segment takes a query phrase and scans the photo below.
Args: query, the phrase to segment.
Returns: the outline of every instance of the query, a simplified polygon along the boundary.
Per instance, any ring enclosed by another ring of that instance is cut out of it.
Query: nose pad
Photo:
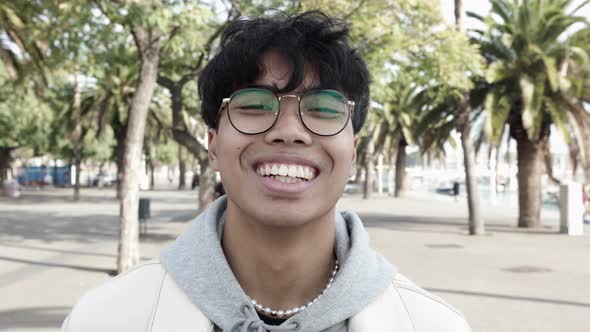
[[[279,142],[292,143],[307,144],[311,144],[311,135],[304,126],[300,118],[299,111],[299,97],[292,95],[284,95],[279,98],[279,106],[280,108],[279,117],[274,125],[267,133],[267,140],[274,142]]]

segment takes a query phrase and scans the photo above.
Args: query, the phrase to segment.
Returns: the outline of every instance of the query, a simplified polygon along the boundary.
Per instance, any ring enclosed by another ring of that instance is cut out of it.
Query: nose
[[[265,133],[265,141],[270,144],[275,143],[310,145],[312,141],[312,135],[304,126],[300,118],[299,111],[299,100],[297,96],[287,95],[281,97],[279,104],[280,110],[279,117],[273,127]]]

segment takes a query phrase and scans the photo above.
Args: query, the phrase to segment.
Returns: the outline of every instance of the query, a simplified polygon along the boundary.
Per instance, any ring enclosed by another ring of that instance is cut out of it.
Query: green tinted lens
[[[266,112],[276,112],[278,109],[278,100],[272,92],[262,89],[244,89],[236,92],[230,99],[230,108],[236,111],[245,113],[262,114]]]
[[[311,131],[321,135],[331,135],[340,131],[347,124],[349,108],[347,99],[340,93],[334,90],[317,90],[306,94],[301,101],[301,112],[304,123]]]
[[[239,90],[230,97],[230,101],[228,107],[230,120],[236,129],[242,132],[250,134],[262,132],[268,129],[274,122],[278,112],[278,100],[272,91],[257,88]]]

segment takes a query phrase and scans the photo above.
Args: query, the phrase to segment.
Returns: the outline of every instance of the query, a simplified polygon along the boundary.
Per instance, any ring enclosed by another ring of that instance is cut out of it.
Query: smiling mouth
[[[284,183],[293,183],[308,182],[312,180],[317,176],[317,172],[315,168],[303,165],[272,163],[265,164],[261,164],[256,167],[256,173],[262,176]]]

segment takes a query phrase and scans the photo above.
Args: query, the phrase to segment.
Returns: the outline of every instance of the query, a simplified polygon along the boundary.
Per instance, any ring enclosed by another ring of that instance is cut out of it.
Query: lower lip
[[[295,183],[285,183],[274,179],[270,177],[266,177],[259,174],[255,173],[265,187],[269,190],[273,192],[280,193],[294,194],[301,193],[307,190],[313,183],[317,176],[313,179],[308,181],[303,181]]]

